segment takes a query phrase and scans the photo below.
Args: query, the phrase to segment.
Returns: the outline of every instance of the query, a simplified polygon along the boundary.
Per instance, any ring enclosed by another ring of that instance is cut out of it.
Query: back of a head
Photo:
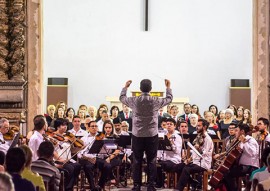
[[[40,158],[43,158],[48,159],[52,157],[54,152],[54,147],[52,143],[48,141],[45,141],[41,143],[38,149],[38,154]]]
[[[246,124],[242,123],[240,123],[239,126],[240,130],[243,130],[245,133],[246,135],[249,131],[250,133],[250,126]]]
[[[15,189],[14,190],[14,185],[11,177],[8,173],[4,172],[1,172],[0,175],[0,190],[3,191],[14,191]]]
[[[151,91],[152,89],[152,84],[151,80],[147,79],[143,79],[140,83],[140,90],[143,92],[147,92],[147,93]]]
[[[26,161],[25,157],[25,153],[24,152],[21,148],[17,147],[16,147],[8,150],[6,156],[5,164],[7,172],[12,173],[20,173],[23,169]]]
[[[122,118],[117,117],[113,119],[113,124],[120,124],[122,122],[121,119]]]
[[[35,117],[34,122],[34,129],[38,131],[41,130],[44,126],[45,125],[45,121],[44,116],[38,116],[40,117]]]
[[[32,160],[32,152],[30,148],[26,145],[21,145],[20,148],[24,151],[26,160],[25,165],[26,167],[30,167]]]

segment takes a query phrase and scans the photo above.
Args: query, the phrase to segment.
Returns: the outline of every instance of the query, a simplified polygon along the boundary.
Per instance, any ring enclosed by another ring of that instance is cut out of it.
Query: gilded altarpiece
[[[27,76],[25,71],[27,63],[26,62],[26,32],[27,28],[26,15],[26,1],[22,0],[0,0],[0,118],[4,117],[9,120],[11,126],[23,126],[26,120],[25,117],[27,109]],[[22,128],[21,132],[24,130]]]

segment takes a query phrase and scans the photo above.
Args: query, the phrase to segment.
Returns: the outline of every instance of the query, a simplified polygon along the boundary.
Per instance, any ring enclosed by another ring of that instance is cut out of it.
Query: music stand
[[[189,134],[190,141],[192,144],[197,135],[197,133],[195,134]]]
[[[89,152],[87,153],[92,154],[98,154],[103,146],[104,143],[103,140],[95,140],[93,144],[89,150]]]
[[[117,149],[117,145],[116,144],[117,140],[113,138],[106,138],[108,139],[103,139],[103,141],[104,145],[103,143],[105,150],[110,149]]]
[[[164,139],[160,139],[158,143],[158,150],[168,151],[172,151],[172,148],[171,143],[167,136],[166,135]]]
[[[120,137],[118,141],[118,146],[122,147],[123,148],[127,148],[128,145],[131,145],[131,136],[127,135],[121,135],[118,137]]]
[[[14,137],[10,146],[9,149],[14,148],[17,144],[19,140],[20,136],[20,135],[19,131]]]

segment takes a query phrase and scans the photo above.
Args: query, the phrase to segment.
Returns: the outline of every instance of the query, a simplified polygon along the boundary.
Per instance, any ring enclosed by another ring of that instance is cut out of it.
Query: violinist
[[[53,137],[59,141],[58,143],[59,145],[55,147],[55,150],[54,159],[58,161],[54,162],[57,164],[57,162],[64,163],[63,167],[62,165],[57,166],[64,171],[65,175],[65,190],[68,191],[72,191],[75,183],[75,181],[78,176],[80,172],[81,166],[80,164],[75,162],[76,161],[70,162],[71,160],[70,143],[67,142],[64,137],[64,133],[65,133],[67,129],[68,121],[67,119],[59,118],[57,118],[54,123],[54,128],[57,129],[54,133]],[[58,146],[61,145],[61,147]]]
[[[34,161],[38,159],[37,151],[39,147],[39,146],[44,140],[43,133],[44,135],[45,131],[47,128],[48,126],[45,117],[41,115],[37,115],[39,116],[35,116],[34,121],[34,132],[32,136],[30,138],[28,145],[30,149],[32,149],[33,152],[32,161]]]
[[[164,151],[162,159],[160,162],[161,168],[158,168],[157,173],[157,182],[156,187],[160,188],[164,186],[164,177],[162,177],[162,174],[161,167],[164,171],[169,172],[176,172],[180,174],[185,164],[181,162],[182,139],[183,138],[175,131],[176,125],[176,121],[172,118],[168,118],[166,121],[167,127],[167,131],[168,131],[165,136],[167,136],[170,141],[171,145],[171,151]]]
[[[209,124],[206,120],[202,119],[198,119],[197,129],[197,133],[198,133],[194,141],[193,142],[194,147],[199,151],[202,156],[202,158],[199,157],[195,152],[191,151],[191,155],[193,162],[188,164],[184,167],[182,171],[177,185],[177,189],[181,191],[183,191],[185,187],[190,180],[190,175],[196,173],[202,172],[207,170],[211,168],[212,159],[213,147],[213,142],[210,136],[208,135],[207,130]]]
[[[238,139],[240,142],[239,147],[242,151],[242,154],[239,160],[239,164],[234,164],[229,171],[229,172],[224,178],[224,182],[227,189],[228,190],[237,190],[236,181],[237,178],[245,175],[248,174],[250,175],[252,171],[256,170],[259,166],[259,146],[255,139],[247,134],[250,132],[250,127],[246,124],[239,124],[239,126],[235,128],[238,129],[239,127],[239,134]]]
[[[89,122],[87,121],[88,117],[86,120],[85,126],[86,124],[86,129],[88,130],[89,134],[81,139],[84,143],[85,146],[83,150],[81,150],[78,154],[79,163],[83,166],[83,169],[88,180],[90,186],[90,190],[101,190],[101,187],[99,186],[95,186],[94,181],[94,170],[96,166],[97,156],[96,154],[90,154],[89,151],[96,138],[98,129],[98,127],[95,121],[91,121]]]
[[[256,137],[256,139],[259,145],[260,149],[259,151],[260,155],[260,160],[261,158],[262,152],[264,149],[265,148],[270,146],[270,135],[268,131],[269,125],[269,120],[265,118],[262,117],[258,119],[257,126],[259,132]],[[262,167],[262,162],[261,165]]]
[[[2,151],[6,154],[8,149],[9,149],[10,146],[7,141],[4,140],[4,135],[8,132],[9,128],[9,121],[5,118],[1,118],[0,121],[0,151]]]

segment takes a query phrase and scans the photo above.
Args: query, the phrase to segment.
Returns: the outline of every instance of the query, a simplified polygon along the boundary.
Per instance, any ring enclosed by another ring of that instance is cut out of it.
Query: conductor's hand
[[[166,88],[170,88],[171,82],[167,79],[165,79],[165,84]]]
[[[128,88],[132,82],[132,80],[128,80],[125,85],[125,88]]]

